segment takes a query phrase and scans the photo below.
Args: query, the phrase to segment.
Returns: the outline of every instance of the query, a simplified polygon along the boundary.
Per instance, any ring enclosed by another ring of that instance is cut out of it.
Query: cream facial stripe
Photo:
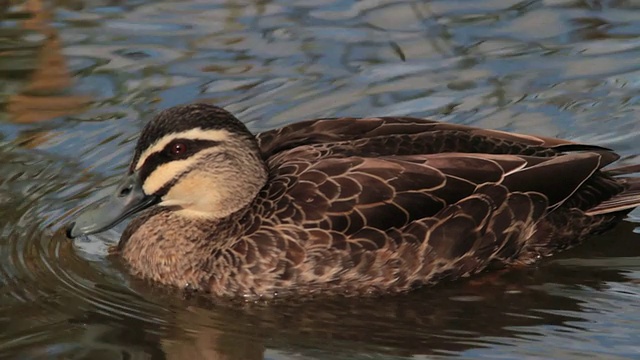
[[[172,181],[179,175],[190,169],[198,162],[198,158],[218,150],[214,149],[208,149],[200,152],[194,156],[186,159],[167,162],[154,169],[144,181],[143,186],[142,184],[143,190],[146,194],[153,194]]]
[[[195,128],[183,132],[170,134],[163,137],[144,151],[136,163],[135,170],[139,170],[139,169],[149,156],[156,152],[161,151],[172,141],[176,139],[223,141],[229,138],[229,132],[225,130],[204,130],[200,128]]]

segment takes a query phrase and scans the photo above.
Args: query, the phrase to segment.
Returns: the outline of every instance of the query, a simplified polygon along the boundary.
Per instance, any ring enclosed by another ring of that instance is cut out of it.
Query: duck
[[[313,296],[363,296],[397,294],[447,281],[469,277],[484,271],[526,266],[612,228],[640,203],[640,180],[632,175],[640,169],[637,165],[613,166],[620,156],[606,147],[411,117],[349,117],[306,120],[254,135],[231,113],[216,105],[190,104],[164,109],[142,128],[128,170],[112,194],[81,211],[66,228],[67,237],[74,238],[102,232],[132,216],[113,251],[133,276],[161,286],[200,292],[213,297],[241,299],[268,299]]]

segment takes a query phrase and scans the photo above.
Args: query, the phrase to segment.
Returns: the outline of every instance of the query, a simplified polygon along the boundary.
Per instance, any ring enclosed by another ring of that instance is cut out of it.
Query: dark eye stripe
[[[181,160],[190,157],[204,149],[213,147],[219,145],[221,142],[209,140],[177,139],[175,139],[168,144],[162,149],[153,153],[146,158],[140,169],[140,177],[143,182],[154,170],[163,164],[176,160]],[[186,151],[185,151],[179,155],[170,156],[170,150],[175,143],[180,143],[186,145]]]

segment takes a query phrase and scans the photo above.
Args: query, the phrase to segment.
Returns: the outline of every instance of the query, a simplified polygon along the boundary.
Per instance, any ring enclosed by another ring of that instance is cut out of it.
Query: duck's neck
[[[118,247],[119,253],[134,275],[156,282],[181,288],[203,288],[208,283],[211,276],[211,269],[218,257],[234,244],[242,233],[242,217],[247,209],[242,209],[222,219],[201,219],[182,216],[178,213],[162,207],[157,207],[141,214],[131,222],[123,234]]]

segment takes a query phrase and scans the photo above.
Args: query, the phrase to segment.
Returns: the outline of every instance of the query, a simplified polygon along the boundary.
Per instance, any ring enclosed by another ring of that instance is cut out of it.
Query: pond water
[[[277,359],[604,358],[609,359],[640,358],[640,212],[635,211],[616,229],[577,248],[532,267],[424,289],[402,296],[264,305],[231,306],[169,292],[135,280],[107,256],[108,247],[116,243],[122,227],[87,240],[69,241],[59,231],[74,212],[107,192],[125,168],[139,130],[160,108],[202,100],[227,107],[256,132],[308,118],[331,116],[402,115],[425,116],[449,122],[591,142],[619,150],[625,163],[638,162],[640,120],[640,2],[632,0],[442,0],[438,1],[262,0],[195,1],[121,0],[1,0],[0,5],[0,321],[0,358],[149,359]]]

